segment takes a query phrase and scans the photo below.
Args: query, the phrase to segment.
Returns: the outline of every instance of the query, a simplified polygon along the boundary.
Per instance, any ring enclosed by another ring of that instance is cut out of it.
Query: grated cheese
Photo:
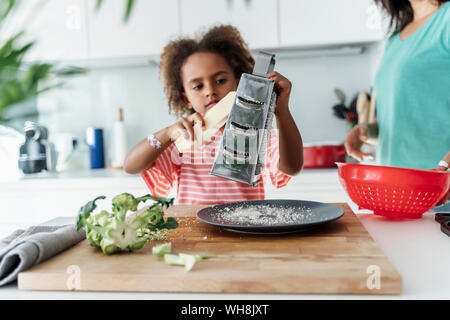
[[[304,206],[300,207],[296,206],[281,206],[259,205],[254,205],[250,206],[242,206],[231,208],[215,209],[218,210],[211,215],[218,222],[222,224],[249,226],[276,226],[291,225],[316,221],[317,217],[309,207]]]

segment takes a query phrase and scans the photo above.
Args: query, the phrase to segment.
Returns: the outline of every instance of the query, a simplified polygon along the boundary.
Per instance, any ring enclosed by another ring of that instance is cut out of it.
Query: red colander
[[[374,214],[396,219],[400,219],[404,218],[413,219],[421,218],[423,214],[438,204],[445,202],[446,197],[450,190],[450,172],[443,172],[381,166],[346,163],[337,163],[340,182],[348,194],[352,201],[358,205],[360,209],[367,209],[372,210]]]

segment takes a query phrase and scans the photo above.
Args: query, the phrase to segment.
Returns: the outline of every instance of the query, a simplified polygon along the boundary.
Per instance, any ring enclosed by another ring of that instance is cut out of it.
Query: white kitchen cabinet
[[[181,30],[183,35],[192,36],[199,32],[207,30],[210,26],[221,24],[231,24],[237,27],[248,44],[251,49],[266,48],[272,48],[278,46],[277,7],[277,0],[180,0],[181,20]]]
[[[86,32],[85,0],[27,0],[20,2],[20,5],[8,22],[6,35],[9,36],[13,33],[23,30],[25,31],[23,40],[36,42],[29,55],[25,56],[25,60],[29,61],[33,60],[57,60],[59,61],[85,59],[88,55]]]
[[[132,12],[129,21],[124,23],[125,0],[110,0],[104,1],[103,5],[98,12],[95,8],[97,0],[87,0],[88,13],[89,19],[89,36],[90,58],[113,58],[139,56],[160,54],[163,48],[169,40],[179,35],[178,8],[178,0],[155,1],[143,0],[136,1]]]
[[[383,32],[381,26],[381,16],[373,0],[326,0],[320,1],[298,0],[279,0],[280,38],[280,45],[283,47],[295,47],[336,44],[377,41],[383,39]]]

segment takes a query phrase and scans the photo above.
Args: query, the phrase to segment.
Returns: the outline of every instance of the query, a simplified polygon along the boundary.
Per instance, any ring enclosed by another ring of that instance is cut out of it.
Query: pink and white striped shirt
[[[223,126],[210,140],[192,153],[179,153],[175,144],[171,144],[156,160],[152,167],[142,172],[141,175],[149,188],[152,195],[160,197],[166,197],[172,188],[177,184],[177,191],[176,204],[218,204],[251,200],[261,200],[265,198],[264,186],[269,177],[274,187],[281,188],[287,184],[291,177],[278,170],[279,157],[278,142],[278,137],[275,129],[271,132],[266,154],[265,165],[261,175],[261,181],[256,186],[252,186],[211,175],[210,171],[215,159],[216,152],[219,148],[224,130]]]

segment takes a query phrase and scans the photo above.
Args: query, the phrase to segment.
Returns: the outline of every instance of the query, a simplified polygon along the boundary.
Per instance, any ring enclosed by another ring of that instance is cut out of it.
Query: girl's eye
[[[226,82],[227,79],[218,79],[217,82],[218,84],[222,84]]]
[[[204,86],[200,84],[198,85],[193,87],[193,90],[199,90]]]

